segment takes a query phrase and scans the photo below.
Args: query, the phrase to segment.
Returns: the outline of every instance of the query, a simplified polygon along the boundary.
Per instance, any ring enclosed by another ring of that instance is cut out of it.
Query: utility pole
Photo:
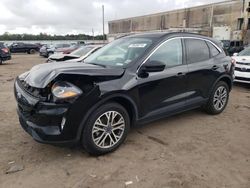
[[[104,5],[102,5],[102,15],[103,29],[103,44],[105,42],[105,38],[104,27]]]
[[[210,37],[213,37],[213,22],[214,10],[214,6],[212,3],[211,11],[210,15],[211,13],[210,18],[210,25],[209,23],[210,27]]]

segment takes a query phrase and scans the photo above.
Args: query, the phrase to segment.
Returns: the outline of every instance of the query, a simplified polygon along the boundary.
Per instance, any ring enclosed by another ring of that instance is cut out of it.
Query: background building
[[[129,18],[117,20],[109,21],[109,33],[108,37],[110,41],[115,38],[126,34],[142,32],[155,31],[187,31],[201,34],[214,37],[220,40],[243,40],[245,44],[250,44],[250,0],[231,0],[228,1],[217,3],[182,9],[164,12],[148,15]]]

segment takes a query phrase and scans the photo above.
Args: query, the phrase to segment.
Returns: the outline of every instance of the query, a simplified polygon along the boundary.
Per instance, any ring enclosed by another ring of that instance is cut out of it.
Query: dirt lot
[[[66,148],[40,144],[36,142],[27,134],[23,131],[19,124],[16,113],[16,104],[13,94],[13,83],[16,76],[37,64],[46,61],[37,55],[14,55],[12,60],[0,67],[0,165],[0,187],[6,188],[11,187],[61,187],[71,187],[75,188],[82,187],[136,187],[189,188],[217,187],[250,188],[250,87],[246,85],[235,85],[231,94],[229,104],[223,114],[216,116],[210,116],[199,110],[195,110],[133,129],[129,135],[127,141],[116,152],[100,157],[91,157],[78,147],[72,148]],[[16,173],[6,174],[8,168],[18,166],[25,169]],[[129,181],[133,184],[125,185]]]

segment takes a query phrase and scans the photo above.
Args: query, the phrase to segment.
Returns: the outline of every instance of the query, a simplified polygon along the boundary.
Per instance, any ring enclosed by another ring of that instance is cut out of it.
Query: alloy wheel
[[[219,111],[224,108],[224,105],[225,107],[227,101],[228,95],[227,89],[223,86],[219,86],[221,87],[218,87],[214,94],[213,102],[214,108],[218,111]]]
[[[100,147],[101,148],[110,148],[117,144],[121,139],[124,133],[125,127],[125,121],[123,117],[119,112],[115,111],[107,111],[98,117],[94,124],[94,125],[92,129],[92,139],[96,146]]]

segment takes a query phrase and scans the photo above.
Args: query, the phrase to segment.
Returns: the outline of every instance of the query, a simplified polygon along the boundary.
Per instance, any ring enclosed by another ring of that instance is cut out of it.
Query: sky
[[[223,0],[144,0],[0,0],[0,35],[5,32],[23,34],[21,33],[37,34],[41,33],[54,34],[59,34],[63,35],[68,34],[76,34],[83,33],[92,35],[93,30],[95,35],[102,33],[102,4],[105,8],[105,33],[108,33],[108,21],[118,19],[166,11],[176,9],[183,8],[205,4],[222,1]]]

